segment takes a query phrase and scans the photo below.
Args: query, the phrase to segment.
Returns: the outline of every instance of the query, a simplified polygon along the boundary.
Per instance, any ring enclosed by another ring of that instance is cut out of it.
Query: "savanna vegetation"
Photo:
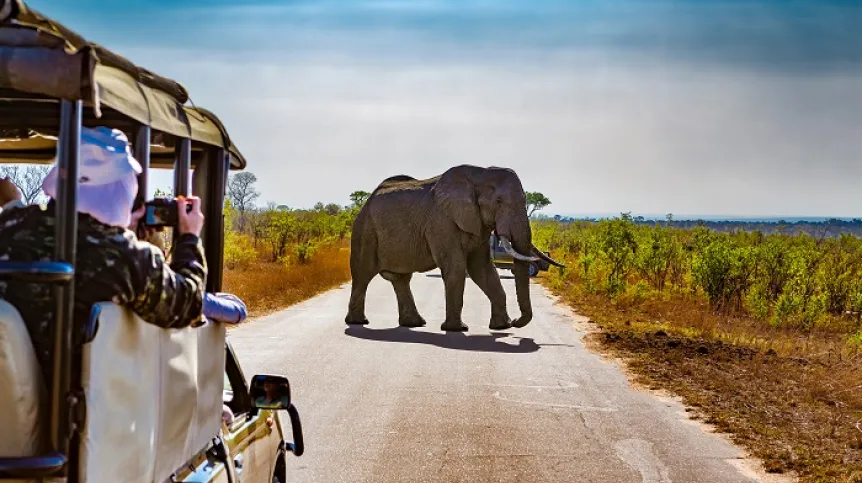
[[[679,395],[703,417],[763,459],[769,472],[795,471],[804,481],[862,482],[862,238],[821,230],[819,234],[748,231],[719,232],[703,226],[676,228],[669,222],[640,223],[625,214],[617,218],[598,221],[534,221],[534,242],[568,265],[565,270],[551,269],[542,281],[580,312],[590,317],[600,328],[589,340],[624,358],[640,380],[651,387],[668,389]]]
[[[349,238],[353,220],[365,199],[354,193],[352,206],[318,203],[310,209],[294,209],[287,206],[270,204],[266,206],[255,205],[260,194],[255,190],[256,176],[248,171],[231,175],[228,186],[225,216],[224,290],[235,294],[246,302],[251,315],[261,315],[303,300],[349,280]]]
[[[769,472],[796,472],[804,482],[862,482],[862,239],[856,234],[860,220],[781,223],[707,222],[651,221],[625,215],[609,220],[546,219],[535,215],[552,202],[543,194],[531,191],[527,198],[527,211],[534,215],[534,243],[568,266],[544,273],[539,280],[595,323],[598,330],[590,334],[587,342],[624,359],[637,379],[649,387],[667,389],[682,397],[698,417],[726,432],[764,461]],[[349,240],[352,221],[370,193],[354,191],[349,206],[319,203],[312,208],[296,209],[281,205],[260,205],[254,173],[242,172],[230,177],[225,213],[226,228],[224,289],[244,298],[252,315],[261,315],[305,299],[349,280]],[[39,202],[41,173],[4,169],[1,174],[13,178],[31,202]]]

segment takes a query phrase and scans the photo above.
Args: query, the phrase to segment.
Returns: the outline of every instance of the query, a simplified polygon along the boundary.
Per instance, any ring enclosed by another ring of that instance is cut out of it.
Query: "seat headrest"
[[[46,400],[45,381],[26,326],[18,311],[6,301],[0,300],[0,426],[5,434],[12,437],[0,437],[0,457],[25,457],[38,455],[42,447],[40,422]]]

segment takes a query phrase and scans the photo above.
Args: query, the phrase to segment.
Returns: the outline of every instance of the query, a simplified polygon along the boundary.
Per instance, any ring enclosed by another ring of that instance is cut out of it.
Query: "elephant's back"
[[[427,180],[418,180],[405,176],[395,180],[389,179],[380,184],[371,195],[366,203],[369,207],[371,212],[378,216],[384,216],[391,211],[401,213],[424,209],[427,201],[431,199],[431,191],[434,183],[427,183]]]
[[[376,236],[377,244],[377,255],[380,268],[399,273],[406,273],[426,269],[429,263],[433,266],[433,260],[424,241],[424,233],[429,211],[433,202],[431,191],[433,184],[407,176],[400,176],[386,179],[372,194],[364,206]]]
[[[369,213],[378,231],[391,229],[401,231],[407,225],[422,222],[429,207],[429,202],[432,198],[431,191],[434,185],[434,181],[428,180],[420,180],[404,175],[399,175],[384,180],[371,195],[366,203]]]
[[[371,198],[393,193],[404,192],[413,193],[414,197],[416,191],[430,191],[437,179],[421,180],[415,178],[407,175],[396,175],[382,181],[372,193]]]

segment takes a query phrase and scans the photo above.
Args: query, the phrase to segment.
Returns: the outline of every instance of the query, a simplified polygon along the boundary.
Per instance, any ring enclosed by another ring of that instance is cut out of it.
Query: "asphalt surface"
[[[492,333],[487,329],[491,307],[477,287],[468,280],[462,320],[471,328],[468,334],[446,334],[438,329],[444,318],[443,280],[432,273],[414,275],[412,286],[418,308],[429,324],[424,329],[404,329],[397,327],[397,309],[392,286],[378,277],[370,286],[367,302],[368,327],[348,327],[342,322],[347,310],[349,285],[231,331],[229,336],[247,376],[257,373],[288,375],[303,422],[307,453],[299,458],[288,456],[289,482],[649,482],[748,482],[759,481],[740,468],[742,451],[687,419],[679,403],[634,389],[617,365],[586,349],[582,343],[584,320],[555,302],[541,285],[531,284],[535,319],[525,328]],[[501,272],[510,301],[510,317],[518,315],[513,281]]]

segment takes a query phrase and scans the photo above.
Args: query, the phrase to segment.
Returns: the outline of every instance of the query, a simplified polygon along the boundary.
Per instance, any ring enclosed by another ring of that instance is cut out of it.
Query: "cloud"
[[[840,74],[784,76],[724,69],[692,69],[689,65],[570,54],[567,62],[478,64],[432,63],[415,62],[381,66],[360,61],[338,64],[327,61],[277,64],[223,63],[216,59],[180,59],[171,69],[195,85],[192,92],[222,117],[259,178],[265,199],[300,206],[331,200],[344,202],[353,189],[371,189],[391,174],[431,177],[456,164],[505,165],[519,172],[527,189],[544,191],[554,202],[553,208],[567,212],[626,211],[799,215],[852,214],[858,200],[862,147],[856,134],[862,131],[862,100],[857,96],[860,76]]]
[[[347,194],[356,189],[371,190],[381,179],[399,173],[429,178],[456,164],[505,165],[518,171],[527,189],[543,191],[554,203],[549,209],[563,213],[628,211],[750,215],[855,215],[862,153],[862,33],[862,4],[854,2],[774,1],[529,2],[379,1],[259,2],[254,7],[206,6],[199,2],[178,2],[170,13],[142,17],[145,7],[110,14],[126,18],[128,27],[113,33],[95,27],[97,18],[82,24],[126,56],[189,87],[194,101],[217,112],[258,176],[264,200],[306,207],[319,200],[347,202]]]

